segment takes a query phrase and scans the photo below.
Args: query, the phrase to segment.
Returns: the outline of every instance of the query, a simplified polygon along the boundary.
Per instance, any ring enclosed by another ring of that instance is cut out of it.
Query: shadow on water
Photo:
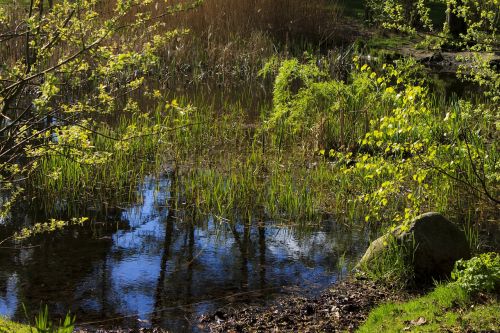
[[[211,217],[193,217],[195,223],[183,220],[185,214],[169,209],[171,180],[167,178],[149,178],[139,187],[140,203],[123,210],[114,222],[100,223],[94,220],[92,227],[71,229],[56,235],[46,235],[32,243],[37,246],[21,249],[0,249],[0,315],[24,321],[22,305],[35,312],[41,304],[48,304],[53,315],[63,315],[68,309],[77,314],[79,326],[102,327],[126,326],[130,328],[160,326],[176,332],[197,330],[196,319],[201,314],[223,306],[254,303],[264,304],[278,295],[300,291],[314,294],[336,281],[347,266],[353,264],[366,245],[367,234],[346,229],[329,220],[321,225],[306,231],[278,225],[270,221],[236,222],[231,224]]]

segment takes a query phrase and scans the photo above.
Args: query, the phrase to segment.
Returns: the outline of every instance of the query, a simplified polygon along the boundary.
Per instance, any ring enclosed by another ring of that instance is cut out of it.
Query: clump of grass
[[[284,172],[274,172],[270,174],[261,176],[254,174],[252,169],[244,168],[235,168],[227,173],[213,169],[194,173],[183,180],[185,184],[186,197],[191,200],[197,208],[209,213],[231,218],[236,215],[248,216],[254,214],[265,214],[269,218],[276,220],[312,222],[319,212],[314,206],[315,202],[312,194],[304,183],[294,180]]]
[[[40,333],[72,333],[74,328],[75,322],[75,317],[70,315],[70,313],[67,314],[63,322],[60,322],[58,326],[56,325],[50,320],[48,310],[48,306],[41,309],[35,318],[35,322],[34,329],[35,327],[35,332]]]
[[[27,324],[23,324],[11,321],[7,319],[0,317],[0,332],[4,333],[9,333],[13,332],[18,333],[69,333],[73,332],[75,320],[74,315],[73,317],[68,313],[63,321],[58,324],[60,325],[54,325],[52,321],[50,320],[48,312],[48,307],[46,306],[40,310],[35,318],[35,322],[34,326]]]
[[[369,278],[371,280],[403,289],[413,285],[415,281],[415,276],[412,264],[415,245],[411,243],[400,243],[391,234],[383,240],[384,249],[381,254],[372,260],[362,263],[358,267],[362,274]]]

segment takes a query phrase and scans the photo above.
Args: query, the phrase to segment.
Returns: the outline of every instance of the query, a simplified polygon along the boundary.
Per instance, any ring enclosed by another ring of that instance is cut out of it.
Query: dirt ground
[[[333,286],[318,297],[314,298],[287,296],[277,300],[274,304],[268,307],[251,306],[234,309],[220,309],[214,313],[204,315],[200,320],[200,328],[209,332],[337,332],[354,331],[364,320],[373,307],[387,300],[402,300],[408,298],[408,294],[397,290],[391,290],[386,287],[381,287],[370,281],[358,278],[352,277]]]

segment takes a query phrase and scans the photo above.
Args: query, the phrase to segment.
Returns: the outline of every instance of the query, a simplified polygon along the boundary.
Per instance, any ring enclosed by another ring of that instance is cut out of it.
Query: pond
[[[200,315],[225,306],[236,306],[244,304],[266,304],[279,295],[298,292],[313,295],[340,279],[356,261],[367,246],[368,231],[356,231],[327,220],[315,227],[302,228],[281,225],[272,221],[255,221],[251,224],[240,221],[229,221],[212,216],[195,218],[194,222],[183,219],[182,211],[169,209],[171,179],[167,176],[159,178],[148,177],[138,189],[139,203],[109,213],[107,223],[95,217],[91,227],[72,228],[56,235],[49,235],[32,242],[32,246],[20,249],[0,248],[0,315],[25,322],[24,306],[35,314],[42,304],[48,304],[52,317],[62,316],[69,310],[77,315],[77,322],[79,327],[126,327],[133,328],[159,326],[175,332],[200,330],[197,319]]]

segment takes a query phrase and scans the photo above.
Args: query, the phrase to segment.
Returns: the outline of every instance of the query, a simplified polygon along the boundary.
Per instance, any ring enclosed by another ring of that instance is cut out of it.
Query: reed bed
[[[220,99],[208,94],[200,94],[198,98],[165,94],[147,116],[124,116],[112,127],[105,127],[98,130],[109,136],[118,135],[134,125],[139,133],[158,127],[173,129],[158,135],[145,136],[130,141],[128,149],[124,150],[114,141],[101,136],[93,136],[95,149],[113,154],[107,162],[99,165],[85,165],[57,155],[45,157],[38,170],[30,193],[36,193],[44,208],[52,214],[62,214],[61,207],[69,211],[78,206],[98,205],[121,206],[128,202],[135,202],[137,185],[148,175],[159,175],[165,170],[176,170],[169,176],[175,178],[173,191],[176,199],[171,202],[177,209],[201,222],[200,216],[211,216],[224,223],[231,223],[244,219],[271,220],[292,225],[311,226],[329,217],[353,227],[372,225],[382,230],[393,224],[388,217],[395,212],[403,212],[411,202],[406,194],[421,190],[411,182],[390,198],[380,216],[380,220],[365,222],[365,217],[372,209],[371,204],[360,199],[362,194],[376,191],[384,182],[391,181],[392,174],[382,173],[374,179],[359,171],[348,172],[357,155],[341,160],[322,155],[315,147],[301,143],[317,141],[317,133],[309,133],[310,137],[291,138],[287,145],[280,147],[278,141],[272,139],[275,134],[264,129],[264,121],[271,111],[272,105],[264,101],[256,109],[252,102],[244,101],[253,97],[249,91],[241,100]],[[482,242],[478,235],[478,226],[473,221],[489,221],[494,215],[494,209],[470,194],[464,185],[436,171],[428,175],[428,186],[440,190],[427,191],[427,195],[421,198],[420,208],[424,211],[436,210],[463,224],[474,247],[478,248]],[[456,101],[435,98],[429,107],[433,109],[437,120],[460,105]],[[361,139],[366,129],[364,119],[350,122],[353,138]],[[378,111],[377,116],[391,113],[388,106]],[[438,158],[453,161],[454,156],[441,156]],[[486,128],[490,125],[482,122],[479,126]],[[473,178],[473,170],[469,170],[469,177]],[[261,118],[255,118],[256,113],[262,114]]]
[[[136,200],[137,186],[147,175],[160,173],[163,164],[161,151],[166,149],[160,133],[148,134],[154,132],[154,123],[157,127],[166,125],[159,117],[151,118],[143,116],[126,117],[122,115],[113,128],[102,124],[95,128],[95,133],[91,134],[92,146],[88,162],[77,160],[63,152],[48,154],[40,159],[39,164],[30,181],[28,191],[36,197],[36,204],[45,214],[59,216],[68,216],[83,212],[90,206],[101,208],[105,206],[119,206]],[[136,130],[137,136],[132,135],[127,137],[124,133],[129,132],[131,127]],[[123,137],[122,141],[114,139]]]
[[[314,224],[329,216],[350,225],[365,225],[365,217],[372,209],[370,202],[364,202],[361,198],[363,194],[377,191],[384,182],[392,181],[392,173],[382,173],[373,179],[361,171],[349,172],[351,166],[358,162],[355,151],[345,159],[330,158],[321,154],[315,147],[301,143],[317,140],[316,133],[309,133],[310,137],[292,138],[286,147],[279,147],[278,140],[272,140],[274,133],[263,130],[263,123],[261,119],[249,123],[248,112],[242,104],[228,104],[221,109],[206,105],[193,109],[190,117],[200,124],[184,131],[172,133],[169,139],[173,144],[171,154],[175,157],[178,192],[182,194],[182,201],[202,215],[214,215],[233,222],[240,216],[258,216],[262,219],[268,219],[290,223]],[[425,191],[426,195],[421,197],[419,206],[422,211],[440,211],[469,227],[470,234],[474,237],[474,228],[470,228],[472,220],[487,220],[494,216],[494,205],[490,205],[476,197],[471,197],[468,187],[434,170],[429,173],[427,187],[440,190]],[[395,212],[403,212],[412,203],[407,193],[418,193],[424,191],[415,181],[410,181],[389,199],[378,221],[370,221],[369,224],[385,228],[393,224],[389,216]],[[459,106],[456,101],[435,98],[429,106],[434,112],[436,120]],[[353,128],[353,142],[364,137],[366,121],[351,121],[349,125]],[[390,113],[390,105],[386,105],[370,120]],[[270,105],[264,105],[261,113],[269,114]],[[443,160],[453,161],[454,156],[439,156]],[[467,169],[469,179],[473,179],[473,170]],[[498,153],[491,158],[499,158]],[[482,208],[472,210],[473,206]]]
[[[158,68],[151,73],[152,77],[177,86],[209,81],[220,86],[244,85],[256,80],[258,72],[269,57],[281,53],[285,55],[290,52],[299,54],[305,49],[315,50],[326,45],[345,42],[344,35],[337,33],[342,11],[335,1],[329,0],[302,1],[298,0],[246,0],[242,1],[222,0],[205,0],[200,6],[170,15],[163,15],[169,7],[183,3],[187,8],[194,2],[190,0],[177,0],[167,3],[158,0],[140,9],[154,17],[160,16],[157,29],[149,33],[141,26],[128,27],[105,43],[111,45],[115,43],[122,45],[129,44],[130,36],[134,36],[134,44],[138,45],[151,39],[158,33],[162,34],[175,29],[189,29],[189,33],[173,39],[159,54],[160,60]],[[5,64],[21,61],[25,55],[25,44],[23,38],[14,38],[3,42],[0,57]],[[28,3],[20,2],[10,2],[0,5],[7,9],[9,26],[0,27],[3,32],[24,26],[23,22]],[[116,5],[116,1],[103,1],[98,3],[94,9],[102,20],[112,16]],[[52,62],[56,63],[67,50],[68,46],[63,43],[53,50]],[[124,23],[131,23],[138,13],[136,9],[123,18]]]

